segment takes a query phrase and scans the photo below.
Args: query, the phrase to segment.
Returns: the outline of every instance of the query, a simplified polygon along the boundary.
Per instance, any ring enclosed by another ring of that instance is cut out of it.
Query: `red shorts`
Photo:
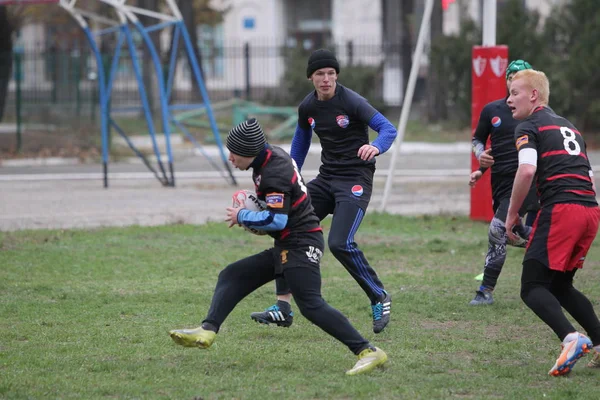
[[[600,208],[596,206],[589,207],[577,204],[565,204],[561,203],[542,208],[539,212],[534,224],[525,255],[523,260],[534,259],[542,263],[551,269],[564,272],[583,267],[584,260],[598,230],[600,218]]]

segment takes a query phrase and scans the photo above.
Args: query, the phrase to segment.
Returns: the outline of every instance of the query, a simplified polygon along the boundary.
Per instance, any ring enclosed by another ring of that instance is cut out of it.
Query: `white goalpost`
[[[426,0],[424,12],[420,27],[407,87],[404,98],[398,126],[398,135],[393,146],[390,163],[387,174],[384,191],[380,207],[380,211],[385,212],[392,187],[394,177],[396,160],[404,139],[406,127],[409,115],[415,88],[419,66],[420,66],[426,37],[429,29],[434,2],[439,0]],[[483,33],[482,42],[483,46],[496,46],[496,20],[497,0],[483,0],[482,35]]]
[[[401,146],[404,139],[405,132],[416,84],[418,70],[420,65],[426,38],[429,29],[434,1],[440,0],[426,0],[425,8],[419,32],[408,82],[403,101],[398,127],[398,135],[393,146],[391,158],[380,208],[380,211],[385,212],[393,181],[396,161]]]

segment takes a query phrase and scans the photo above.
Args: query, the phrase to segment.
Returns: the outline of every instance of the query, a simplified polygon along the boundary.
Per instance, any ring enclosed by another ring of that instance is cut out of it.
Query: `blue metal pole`
[[[115,54],[114,54],[109,75],[109,80],[106,91],[107,103],[111,101],[110,100],[114,80],[115,80],[122,47],[125,37],[125,33],[122,25],[119,33],[115,50]]]
[[[230,166],[225,155],[217,124],[213,114],[208,95],[198,64],[196,57],[195,57],[191,41],[188,33],[183,21],[179,21],[178,23],[180,27],[182,35],[190,62],[192,66],[193,73],[198,85],[206,107],[207,113],[213,133],[215,137],[215,142],[217,143],[223,163],[228,171],[234,185],[238,184],[237,183]]]
[[[163,128],[165,136],[166,149],[168,158],[171,177],[170,185],[175,187],[172,152],[170,140],[170,117],[163,76],[164,77],[160,59],[150,37],[142,24],[138,20],[134,24],[140,33],[150,53],[156,72],[158,84]]]
[[[91,31],[87,26],[83,30],[89,42],[97,64],[98,74],[99,97],[100,107],[101,138],[102,144],[103,174],[104,178],[104,187],[108,188],[108,113],[106,97],[104,69],[100,52],[94,39],[94,37]]]
[[[175,25],[173,35],[174,35],[172,45],[172,50],[169,65],[169,72],[167,84],[166,88],[167,92],[167,100],[170,100],[171,94],[171,90],[175,73],[175,69],[178,52],[179,41],[180,31],[179,25]]]
[[[124,26],[123,30],[126,36],[130,54],[135,75],[138,82],[138,89],[144,111],[145,118],[147,123],[155,155],[157,156],[157,161],[165,180],[163,184],[168,185],[168,178],[161,160],[161,154],[156,141],[155,130],[152,115],[152,111],[149,106],[145,87],[141,73],[140,67],[137,59],[136,50],[131,33],[128,26]]]

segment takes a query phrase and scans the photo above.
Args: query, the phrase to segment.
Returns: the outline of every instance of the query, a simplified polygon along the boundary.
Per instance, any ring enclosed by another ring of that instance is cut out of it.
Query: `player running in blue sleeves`
[[[329,249],[364,290],[371,302],[374,333],[380,333],[390,320],[391,297],[355,241],[354,237],[365,215],[372,193],[375,158],[389,149],[397,135],[396,128],[362,96],[336,82],[340,69],[338,61],[330,50],[320,49],[313,52],[308,60],[307,76],[313,83],[315,90],[308,94],[298,107],[298,122],[291,148],[291,156],[301,170],[311,143],[312,131],[318,135],[322,148],[319,175],[307,185],[317,217],[322,220],[330,214],[334,214],[328,239]],[[290,326],[294,320],[290,304],[292,293],[285,279],[276,279],[277,303],[263,312],[251,313],[252,320],[263,323],[274,323],[280,326]],[[369,143],[369,127],[379,134],[373,142]]]

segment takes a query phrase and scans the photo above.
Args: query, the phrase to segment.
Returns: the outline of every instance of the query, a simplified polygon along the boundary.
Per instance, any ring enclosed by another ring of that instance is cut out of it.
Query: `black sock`
[[[279,300],[277,301],[277,305],[280,311],[285,314],[288,315],[291,313],[291,304],[285,301]]]
[[[488,288],[489,290],[493,290],[495,287],[499,276],[501,272],[501,270],[489,268],[484,268],[484,276],[482,281],[481,286]]]
[[[203,322],[201,326],[202,328],[202,329],[215,332],[216,333],[218,333],[218,328],[214,325],[208,322]]]
[[[376,349],[372,344],[368,343],[365,347],[363,347],[354,354],[357,355],[358,355],[365,350],[370,350],[374,352],[376,351]]]

